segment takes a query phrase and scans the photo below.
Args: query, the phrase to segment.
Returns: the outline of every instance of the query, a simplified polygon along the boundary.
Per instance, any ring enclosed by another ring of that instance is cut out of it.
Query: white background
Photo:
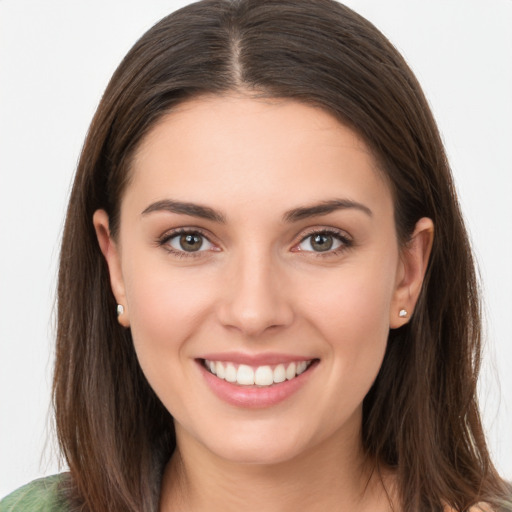
[[[48,415],[54,335],[52,313],[59,246],[67,195],[87,127],[111,73],[137,38],[161,17],[188,2],[153,0],[0,0],[0,425],[0,497],[35,477],[56,472],[58,468]],[[503,475],[512,480],[512,152],[512,0],[351,0],[346,3],[376,24],[404,54],[424,87],[446,143],[484,283],[487,318],[486,353],[481,392],[485,423],[492,452]]]

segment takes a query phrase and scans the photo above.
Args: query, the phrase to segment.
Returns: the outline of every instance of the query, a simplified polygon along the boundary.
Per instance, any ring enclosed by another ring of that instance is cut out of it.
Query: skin
[[[143,140],[133,160],[131,180],[122,199],[120,230],[115,240],[110,234],[107,214],[99,209],[93,219],[100,245],[109,267],[113,294],[125,310],[118,320],[131,330],[139,361],[148,381],[176,421],[177,449],[165,471],[160,509],[221,510],[389,510],[390,504],[381,482],[393,493],[393,475],[383,470],[380,478],[370,471],[372,461],[365,460],[361,444],[362,402],[380,368],[390,328],[397,328],[409,320],[398,315],[402,308],[412,313],[419,294],[433,238],[433,225],[429,219],[420,219],[407,248],[399,248],[394,224],[392,195],[385,178],[362,139],[323,110],[291,101],[254,99],[235,95],[198,98],[187,102],[161,120]],[[207,353],[229,352],[248,354],[291,354],[319,360],[308,372],[306,383],[294,394],[276,405],[259,408],[237,407],[218,398],[206,384],[196,359]],[[222,215],[224,222],[163,210],[142,213],[151,205],[164,199],[208,206]],[[290,211],[335,199],[349,200],[361,205],[292,220],[282,218]],[[173,229],[198,229],[206,237],[200,250],[192,254],[181,249],[179,236],[166,240]],[[311,231],[335,231],[326,235],[334,249],[322,252],[311,245]]]

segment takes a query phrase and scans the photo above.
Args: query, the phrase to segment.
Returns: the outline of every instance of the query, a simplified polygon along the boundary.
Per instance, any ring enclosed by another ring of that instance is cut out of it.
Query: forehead
[[[163,117],[143,139],[134,157],[131,168],[132,176],[126,195],[135,195],[142,201],[156,201],[170,195],[176,200],[196,201],[206,204],[241,206],[256,202],[287,208],[297,203],[320,201],[336,196],[375,203],[391,203],[391,196],[387,182],[366,144],[356,134],[324,110],[291,100],[257,99],[242,96],[205,96],[185,102]]]

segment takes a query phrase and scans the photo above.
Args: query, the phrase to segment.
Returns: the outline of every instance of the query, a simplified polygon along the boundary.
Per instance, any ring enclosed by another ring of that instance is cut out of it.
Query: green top
[[[0,501],[0,512],[67,512],[69,508],[59,494],[59,484],[65,476],[64,473],[55,475],[35,480],[24,486],[18,489]]]
[[[35,480],[18,489],[0,501],[0,512],[69,512],[69,507],[60,493],[59,484],[68,477],[69,473],[63,473]],[[482,508],[477,508],[478,511],[492,511],[485,506]],[[505,506],[502,510],[512,512],[512,508]],[[447,507],[445,511],[452,510]]]

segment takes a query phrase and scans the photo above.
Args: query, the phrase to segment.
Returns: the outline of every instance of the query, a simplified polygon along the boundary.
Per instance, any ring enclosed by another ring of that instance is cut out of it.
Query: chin
[[[296,458],[302,451],[296,447],[276,446],[262,446],[258,443],[248,441],[245,445],[241,446],[232,444],[224,450],[222,447],[216,451],[218,456],[234,464],[253,465],[269,466],[288,462]]]
[[[277,426],[265,429],[258,429],[253,427],[245,429],[239,426],[240,431],[237,435],[231,431],[228,435],[224,434],[216,438],[209,436],[205,443],[206,448],[215,455],[231,463],[253,465],[272,465],[284,463],[295,459],[309,450],[313,444],[312,439],[306,439],[304,435],[305,429],[294,432],[289,429]]]

